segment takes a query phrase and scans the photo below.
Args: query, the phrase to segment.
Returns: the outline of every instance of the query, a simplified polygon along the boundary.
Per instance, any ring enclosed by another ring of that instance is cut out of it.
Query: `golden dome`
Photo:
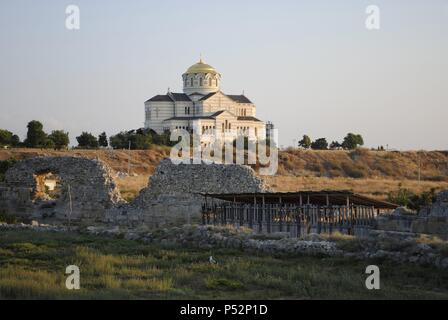
[[[197,63],[191,66],[186,72],[186,74],[207,73],[209,73],[218,74],[218,72],[211,66],[203,62],[201,58],[200,61]]]

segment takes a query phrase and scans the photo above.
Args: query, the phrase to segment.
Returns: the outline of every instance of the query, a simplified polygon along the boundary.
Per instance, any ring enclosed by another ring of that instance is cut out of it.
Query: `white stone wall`
[[[155,131],[160,134],[163,133],[163,121],[174,116],[174,102],[156,101],[149,101],[145,103],[145,116],[146,114],[145,123],[145,128],[149,128]]]
[[[183,91],[187,94],[191,94],[196,92],[206,94],[219,91],[221,78],[219,74],[215,74],[207,73],[208,74],[200,73],[195,74],[184,74],[182,78],[183,82]]]

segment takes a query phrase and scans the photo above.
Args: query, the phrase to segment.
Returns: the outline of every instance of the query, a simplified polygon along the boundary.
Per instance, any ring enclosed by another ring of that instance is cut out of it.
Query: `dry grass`
[[[413,151],[403,152],[387,152],[371,151],[364,149],[360,149],[353,151],[318,151],[308,150],[290,149],[279,153],[279,175],[308,176],[330,177],[375,178],[408,180],[417,179],[419,170],[419,163],[421,167],[421,176],[423,180],[438,181],[448,181],[448,152],[433,151],[429,152],[425,151],[417,152]]]
[[[130,176],[120,177],[115,179],[117,186],[122,196],[125,200],[130,201],[134,199],[138,195],[140,191],[148,185],[149,177],[148,175],[142,175],[138,176]]]
[[[76,150],[60,151],[44,149],[28,149],[24,148],[20,149],[4,149],[0,150],[0,160],[4,160],[12,158],[19,160],[39,156],[80,156],[90,158],[98,158],[103,161],[111,167],[114,172],[128,172],[128,161],[130,158],[130,163],[131,173],[136,173],[140,175],[149,175],[153,173],[155,168],[161,160],[169,156],[170,148],[163,146],[152,145],[149,150],[133,150],[129,151],[125,150]]]
[[[289,149],[279,152],[279,168],[278,175],[285,176],[309,176],[334,178],[341,177],[386,179],[401,180],[417,180],[419,164],[421,165],[421,178],[428,181],[441,182],[448,182],[448,151],[431,151],[383,152],[360,149],[353,151],[334,150],[330,151],[303,150],[297,149]],[[20,149],[0,150],[0,161],[12,158],[20,159],[38,156],[82,156],[90,158],[99,158],[109,165],[115,171],[127,172],[129,157],[131,164],[131,172],[141,175],[152,175],[155,167],[163,159],[169,156],[170,147],[152,145],[149,150],[134,150],[129,152],[125,150],[80,150],[58,151],[42,149]]]
[[[430,190],[432,188],[439,190],[444,189],[448,189],[448,182],[441,182],[406,180],[380,179],[375,179],[371,178],[365,179],[357,179],[341,177],[337,178],[317,177],[277,176],[262,177],[274,190],[281,192],[286,192],[302,190],[309,190],[316,191],[329,189],[330,190],[349,190],[361,194],[385,200],[389,192],[397,191],[401,188],[405,188],[417,194]]]
[[[412,265],[398,265],[386,262],[284,255],[253,254],[237,250],[219,249],[208,250],[189,248],[182,246],[166,246],[139,243],[122,239],[114,239],[67,233],[65,234],[25,231],[3,231],[0,237],[0,299],[284,299],[426,299],[448,299],[448,281],[446,273],[431,267]],[[381,267],[381,290],[366,290],[364,268],[373,262]],[[81,290],[70,291],[65,288],[65,267],[73,264],[79,266],[81,273]],[[207,261],[211,253],[218,261],[218,265],[212,265]],[[337,240],[349,243],[350,239],[334,234]],[[413,286],[407,287],[410,282]]]
[[[432,188],[439,190],[448,188],[448,152],[434,151],[410,152],[381,152],[362,149],[354,151],[321,151],[290,149],[279,153],[279,168],[277,176],[264,178],[276,191],[319,190],[325,189],[340,190],[351,190],[358,193],[382,199],[386,198],[388,193],[403,188],[408,189],[414,193],[419,194]],[[148,177],[153,174],[155,168],[161,160],[169,156],[169,147],[151,146],[151,150],[137,150],[129,152],[125,150],[80,150],[60,151],[33,149],[22,149],[0,150],[0,160],[12,158],[20,159],[38,156],[83,156],[91,158],[99,158],[109,165],[115,172],[127,172],[129,155],[131,160],[131,173],[139,176],[121,177],[116,179],[118,187],[126,200],[132,200],[148,183]],[[421,182],[417,181],[419,163],[421,163]]]

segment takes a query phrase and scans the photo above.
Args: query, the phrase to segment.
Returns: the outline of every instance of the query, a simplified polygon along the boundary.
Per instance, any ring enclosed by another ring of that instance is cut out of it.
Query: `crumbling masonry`
[[[132,203],[127,203],[122,199],[113,179],[111,170],[103,162],[80,157],[38,157],[21,161],[8,170],[5,177],[5,182],[0,184],[0,212],[25,218],[48,221],[52,223],[72,221],[96,222],[116,224],[137,225],[145,224],[151,227],[198,221],[201,213],[201,197],[198,193],[206,192],[219,193],[244,192],[260,192],[268,190],[262,180],[256,176],[251,168],[239,165],[196,164],[192,165],[174,165],[167,159],[160,164],[151,178],[149,184]]]

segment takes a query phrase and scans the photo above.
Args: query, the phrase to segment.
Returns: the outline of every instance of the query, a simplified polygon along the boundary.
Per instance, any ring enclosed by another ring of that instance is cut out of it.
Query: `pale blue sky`
[[[231,94],[245,93],[256,104],[259,118],[273,121],[279,130],[280,143],[286,146],[305,133],[315,138],[341,139],[347,132],[361,132],[369,148],[388,144],[393,149],[448,149],[448,0],[338,1],[334,0],[286,1],[235,0],[223,1],[186,1],[88,0],[78,1],[32,0],[1,0],[0,8],[0,127],[16,132],[23,138],[28,120],[41,120],[49,133],[53,129],[64,129],[70,131],[72,143],[81,131],[90,131],[97,134],[104,130],[110,135],[119,131],[144,126],[144,101],[154,95],[166,93],[168,86],[173,91],[182,91],[181,74],[203,54],[205,60],[222,73],[222,91]],[[70,4],[79,5],[81,12],[81,30],[69,32],[65,27],[65,7]],[[365,9],[371,3],[381,8],[381,31],[367,31],[364,24],[366,18]]]

